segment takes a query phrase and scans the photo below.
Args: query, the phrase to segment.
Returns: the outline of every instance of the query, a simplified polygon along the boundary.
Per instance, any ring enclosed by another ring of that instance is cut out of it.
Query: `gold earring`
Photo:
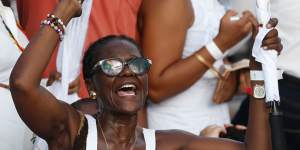
[[[95,92],[94,91],[90,91],[89,94],[90,98],[94,100],[95,100],[97,96]]]

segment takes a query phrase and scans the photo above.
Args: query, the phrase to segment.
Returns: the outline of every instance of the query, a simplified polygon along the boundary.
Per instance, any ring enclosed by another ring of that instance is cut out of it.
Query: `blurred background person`
[[[252,27],[258,25],[255,18],[250,12],[246,12],[239,14],[240,18],[231,22],[231,17],[237,17],[238,13],[231,11],[225,12],[225,8],[216,0],[187,0],[183,1],[179,0],[170,1],[162,0],[144,0],[141,8],[141,25],[142,43],[144,56],[150,58],[154,62],[149,74],[149,92],[151,103],[150,101],[147,108],[149,128],[160,129],[181,129],[199,135],[200,131],[209,125],[223,125],[230,122],[230,119],[227,104],[214,104],[213,98],[217,83],[216,71],[214,75],[211,70],[217,70],[223,65],[224,53],[248,35],[252,31]]]
[[[26,126],[19,116],[14,105],[9,89],[9,77],[12,70],[18,58],[28,43],[27,37],[18,26],[14,16],[13,12],[10,7],[10,0],[1,0],[0,3],[0,60],[0,121],[1,119],[0,128],[0,150],[31,150],[33,145],[31,141],[33,134],[31,130]]]
[[[300,14],[296,12],[300,9],[300,2],[296,0],[287,0],[283,1],[277,0],[271,0],[271,7],[272,17],[279,18],[279,23],[277,27],[278,31],[283,43],[283,50],[281,54],[278,59],[278,67],[284,71],[283,79],[279,80],[279,90],[282,103],[281,104],[281,108],[283,112],[284,116],[284,128],[287,144],[289,150],[295,150],[299,149],[300,145],[300,103],[299,99],[300,95],[299,93],[300,87],[300,68],[299,66],[300,62],[298,57],[300,56],[300,39],[296,38],[300,32]],[[229,4],[229,6],[235,9],[240,10],[249,9],[255,12],[255,1],[249,0],[240,1],[238,0],[225,0],[222,2]],[[242,106],[233,121],[233,123],[237,123],[247,125],[248,119],[248,115],[249,99],[242,104]]]

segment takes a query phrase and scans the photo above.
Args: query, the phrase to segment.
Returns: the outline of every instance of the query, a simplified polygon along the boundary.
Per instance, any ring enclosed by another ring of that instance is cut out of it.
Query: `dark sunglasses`
[[[101,68],[102,72],[107,75],[110,76],[116,76],[120,74],[124,69],[127,64],[129,68],[133,73],[134,73],[137,75],[141,75],[145,74],[149,70],[152,63],[151,60],[140,57],[135,57],[137,58],[128,59],[130,60],[125,61],[119,58],[115,58],[105,59],[98,61],[94,66],[92,70],[95,71],[99,68]]]

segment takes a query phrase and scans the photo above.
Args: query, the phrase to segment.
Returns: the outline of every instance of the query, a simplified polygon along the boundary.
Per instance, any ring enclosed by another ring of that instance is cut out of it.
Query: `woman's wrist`
[[[261,63],[260,63],[256,61],[255,60],[251,55],[250,59],[250,63],[249,67],[250,65],[250,70],[262,70],[262,66]]]
[[[250,74],[251,86],[252,93],[251,95],[253,99],[258,100],[264,100],[265,95],[264,80],[262,80],[252,79],[251,75]],[[257,71],[262,70],[262,68],[261,63],[260,63],[256,61],[255,60],[251,55],[250,58],[250,72],[253,71]]]
[[[204,59],[205,57],[205,59],[208,63],[214,65],[212,64],[216,61],[215,60],[211,54],[209,52],[206,47],[205,47],[201,49],[197,52],[194,54],[201,55]]]
[[[213,41],[215,42],[215,43],[222,52],[225,53],[228,48],[229,50],[230,46],[226,44],[228,42],[224,42],[224,39],[220,36],[216,36]]]
[[[210,55],[216,60],[222,59],[224,58],[224,54],[223,52],[213,40],[211,41],[207,44],[205,46]]]

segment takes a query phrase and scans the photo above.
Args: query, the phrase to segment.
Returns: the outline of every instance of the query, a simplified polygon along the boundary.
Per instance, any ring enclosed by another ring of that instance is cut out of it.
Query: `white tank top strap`
[[[155,130],[153,129],[149,129],[143,128],[143,132],[146,145],[146,150],[156,150],[156,143]]]
[[[89,115],[85,115],[86,119],[87,117],[88,125],[88,133],[86,143],[86,150],[97,150],[97,143],[98,139],[97,130],[96,119],[93,117]]]

